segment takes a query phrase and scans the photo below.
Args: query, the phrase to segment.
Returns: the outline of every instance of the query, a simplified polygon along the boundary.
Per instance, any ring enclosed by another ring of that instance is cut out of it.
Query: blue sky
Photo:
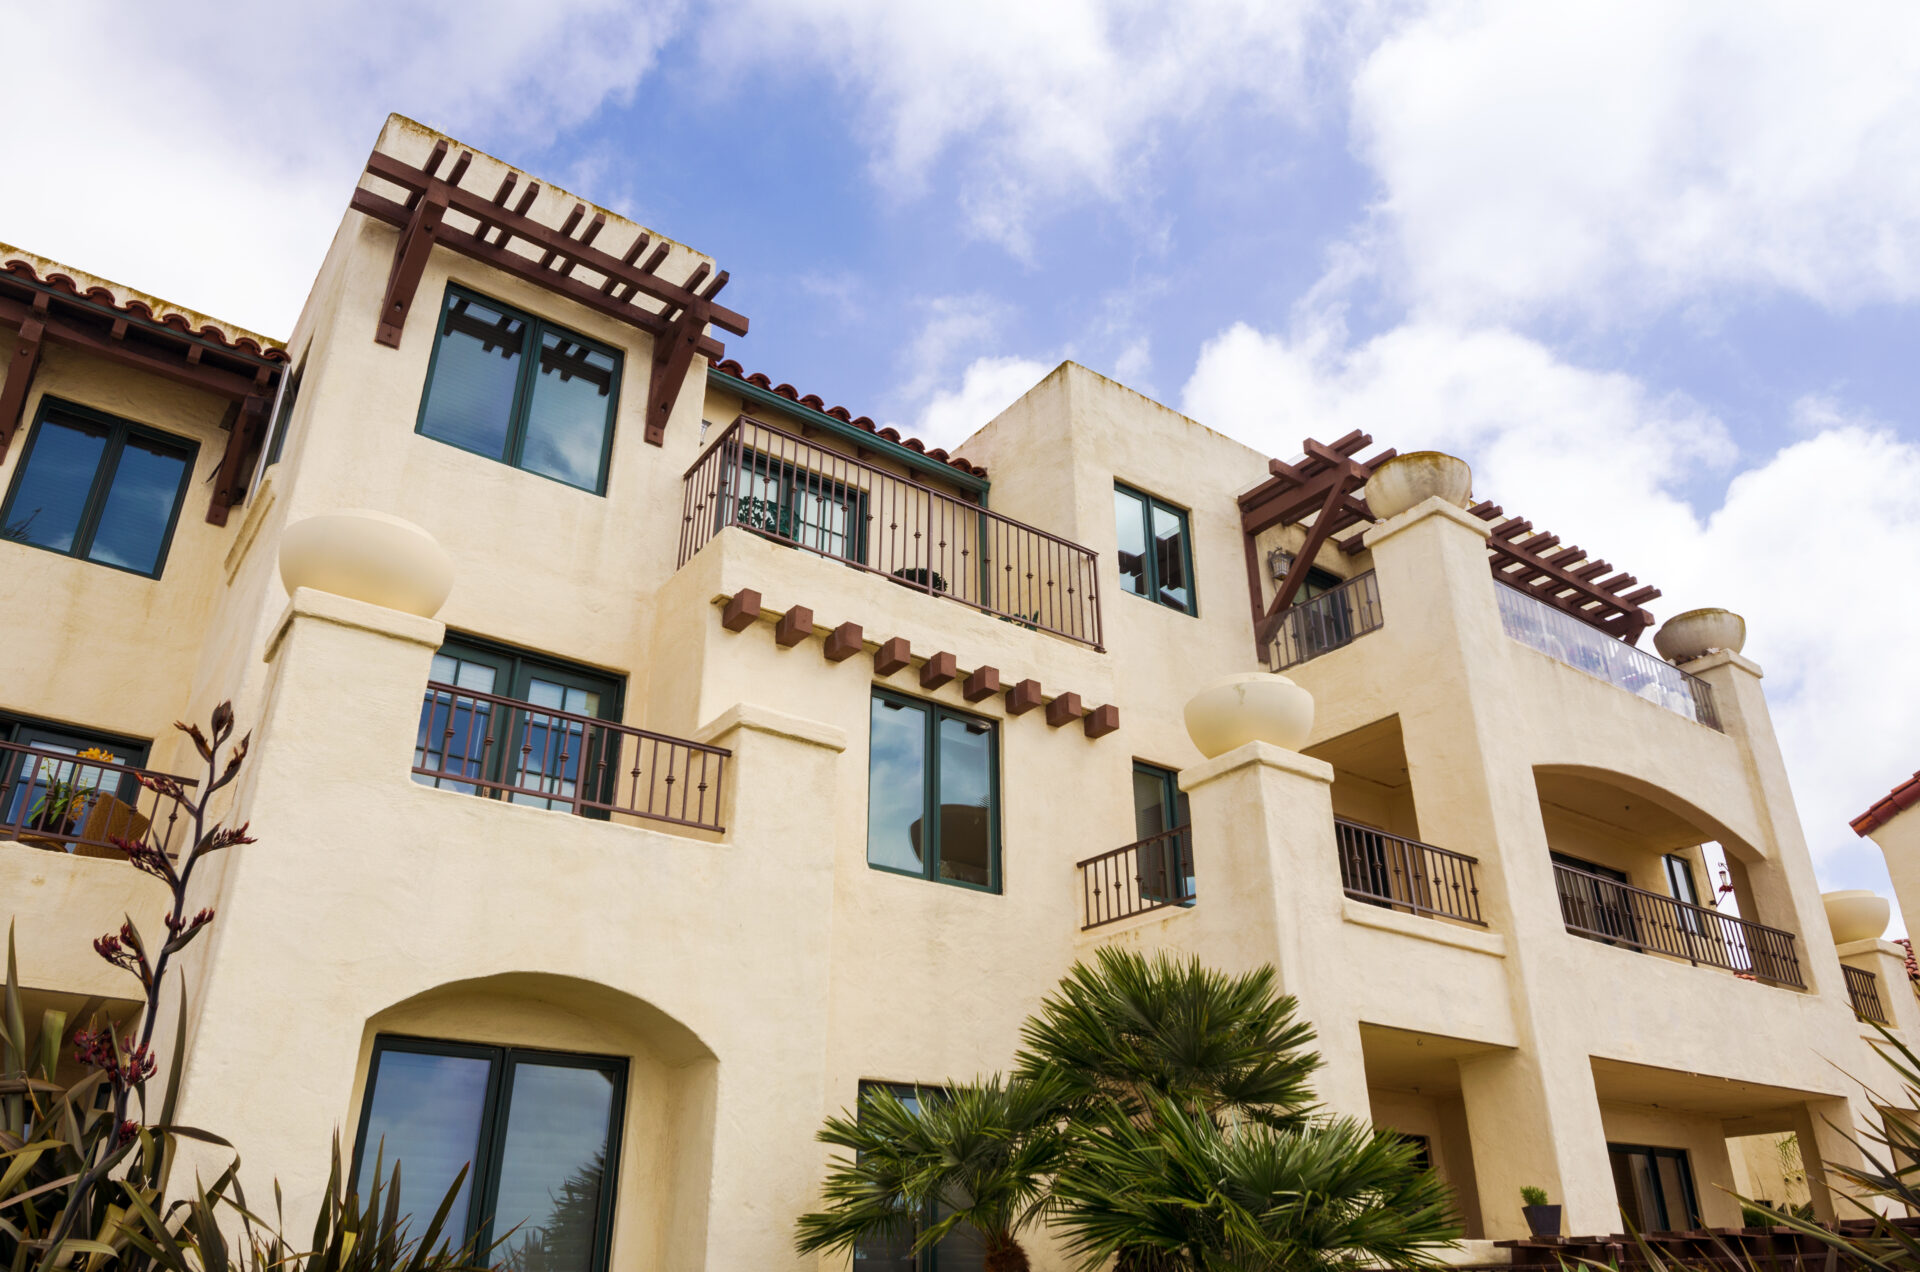
[[[1844,822],[1920,764],[1920,590],[1910,586],[1920,524],[1920,8],[1907,3],[1433,3],[922,4],[858,0],[737,0],[733,3],[351,3],[317,13],[35,5],[13,15],[21,47],[87,50],[87,93],[75,93],[67,58],[19,67],[21,100],[64,103],[10,142],[16,171],[49,175],[0,190],[0,238],[273,334],[288,330],[385,112],[407,113],[696,246],[734,274],[726,299],[754,324],[729,350],[748,366],[944,445],[954,444],[1069,356],[1273,454],[1362,426],[1387,445],[1452,449],[1475,464],[1477,490],[1665,589],[1657,614],[1721,604],[1747,615],[1816,862],[1826,886],[1885,886],[1878,857]]]

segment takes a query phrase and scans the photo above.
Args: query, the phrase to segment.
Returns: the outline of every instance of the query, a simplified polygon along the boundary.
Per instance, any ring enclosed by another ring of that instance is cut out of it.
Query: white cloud
[[[1609,314],[1694,300],[1720,289],[1788,292],[1833,307],[1920,297],[1920,7],[1898,0],[1820,7],[1779,0],[1712,0],[1683,6],[1644,0],[1531,5],[1442,0],[1374,47],[1352,85],[1356,144],[1385,187],[1377,212],[1412,300],[1426,312],[1505,319],[1560,309]]]
[[[633,7],[610,0],[563,0],[530,8],[503,0],[399,6],[363,0],[324,6],[255,6],[241,18],[190,20],[173,7],[79,3],[24,8],[12,13],[9,42],[26,51],[9,70],[10,89],[47,118],[26,118],[9,138],[9,162],[18,177],[0,190],[0,238],[275,336],[289,331],[385,114],[395,109],[484,145],[538,147],[639,83],[677,19],[678,3]]]
[[[1315,5],[1308,0],[1200,0],[1174,7],[1092,0],[1002,0],[970,5],[898,3],[893,0],[747,0],[708,30],[707,60],[736,74],[824,69],[862,98],[876,178],[900,198],[917,194],[938,164],[958,169],[963,212],[971,233],[1025,254],[1031,217],[1043,206],[1090,197],[1122,203],[1142,190],[1162,130],[1202,128],[1230,104],[1245,102],[1265,111],[1294,112],[1304,105],[1303,64]]]
[[[937,390],[919,415],[912,432],[930,445],[952,449],[1031,389],[1052,369],[1049,364],[1019,357],[985,357],[974,360],[963,373],[958,388]]]
[[[1335,323],[1309,321],[1285,337],[1236,326],[1207,344],[1184,393],[1183,411],[1278,456],[1294,456],[1306,434],[1326,439],[1362,427],[1382,446],[1446,448],[1474,464],[1476,492],[1599,554],[1665,591],[1652,608],[1662,617],[1708,604],[1729,607],[1749,619],[1748,653],[1768,669],[1767,693],[1815,861],[1830,880],[1885,888],[1878,853],[1854,837],[1846,824],[1908,770],[1920,748],[1920,666],[1895,648],[1920,628],[1920,594],[1889,574],[1920,556],[1920,448],[1826,400],[1807,399],[1794,411],[1800,431],[1775,453],[1737,457],[1721,421],[1694,401],[1654,392],[1630,376],[1573,366],[1530,339],[1502,330],[1465,330],[1417,321],[1354,347]],[[1699,513],[1679,493],[1737,465],[1717,506]]]

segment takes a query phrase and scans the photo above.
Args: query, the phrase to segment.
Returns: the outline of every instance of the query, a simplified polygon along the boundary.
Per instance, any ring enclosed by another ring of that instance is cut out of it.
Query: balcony
[[[1279,624],[1269,652],[1268,666],[1278,673],[1347,644],[1382,627],[1383,617],[1375,574],[1368,570],[1319,595],[1293,605],[1279,616]]]
[[[1610,636],[1520,590],[1503,584],[1495,586],[1503,625],[1509,637],[1582,672],[1623,689],[1676,714],[1716,730],[1721,729],[1710,684],[1646,652]]]
[[[1722,969],[1779,986],[1805,989],[1793,934],[1725,914],[1713,908],[1680,902],[1674,898],[1555,862],[1554,868],[1563,920],[1568,931],[1588,939]]]
[[[1405,912],[1484,927],[1477,886],[1477,858],[1453,851],[1395,836],[1336,817],[1335,826],[1343,886],[1348,897]]]
[[[196,781],[52,748],[0,742],[0,838],[39,848],[82,856],[116,858],[124,857],[114,840],[145,841],[174,856],[188,831],[180,828],[181,811],[179,800],[148,785],[159,778],[186,788],[195,787]]]
[[[1880,998],[1878,976],[1870,970],[1843,964],[1842,968],[1851,1006],[1860,1020],[1885,1024],[1891,1023],[1887,1012]]]
[[[1078,862],[1083,892],[1083,931],[1162,908],[1193,906],[1196,896],[1190,824]]]
[[[592,717],[539,706],[509,698],[430,681],[425,691],[412,769],[415,780],[427,785],[602,820],[631,817],[719,833],[724,784],[730,751]]]
[[[722,529],[733,525],[1015,624],[1103,649],[1095,552],[935,489],[743,416],[726,429],[684,476],[683,521],[677,564],[683,565]]]

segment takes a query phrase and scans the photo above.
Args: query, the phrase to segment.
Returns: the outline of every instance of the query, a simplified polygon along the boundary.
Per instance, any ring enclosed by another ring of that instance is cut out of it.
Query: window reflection
[[[998,887],[997,736],[993,723],[935,705],[877,690],[871,703],[868,857],[872,867],[988,889]]]
[[[1155,498],[1116,484],[1115,501],[1118,564],[1121,584],[1126,591],[1153,599],[1162,605],[1190,614],[1195,612],[1192,579],[1192,552],[1186,513]]]

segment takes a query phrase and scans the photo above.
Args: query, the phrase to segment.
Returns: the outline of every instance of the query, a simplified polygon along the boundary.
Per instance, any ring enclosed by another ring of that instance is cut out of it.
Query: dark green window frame
[[[604,497],[624,367],[622,351],[530,313],[454,283],[449,284],[437,317],[433,345],[414,432],[439,443],[500,462],[523,472]],[[425,431],[427,409],[440,356],[448,312],[461,299],[486,306],[525,324],[526,329],[503,455],[468,447]],[[542,336],[551,333],[611,358],[613,366],[596,483],[590,489],[522,465],[527,422],[539,369]]]
[[[608,1266],[613,1215],[616,1203],[628,1070],[626,1058],[385,1034],[376,1036],[361,1104],[348,1189],[358,1189],[363,1166],[381,1146],[367,1143],[381,1058],[392,1051],[490,1060],[491,1066],[475,1161],[470,1167],[466,1230],[447,1236],[448,1247],[471,1237],[482,1251],[500,1234],[493,1231],[492,1214],[497,1202],[512,1092],[511,1069],[520,1062],[598,1070],[608,1075],[613,1088],[591,1268],[601,1272]],[[430,1212],[413,1216],[417,1231],[430,1217]],[[389,1151],[384,1166],[390,1173],[398,1159]]]
[[[450,633],[436,655],[485,666],[494,670],[494,689],[478,691],[526,703],[534,679],[598,695],[594,718],[617,723],[623,718],[624,677],[475,636]],[[424,696],[416,739],[414,766],[422,766],[430,753],[443,768],[449,761],[440,748],[453,746],[445,736],[450,719],[454,726],[454,743],[465,742],[470,749],[493,739],[480,756],[462,755],[460,762],[482,781],[504,782],[515,747],[500,745],[499,738],[517,736],[517,714],[540,715],[555,709],[531,705],[524,711],[487,707],[485,727],[462,725],[461,712],[479,712],[477,707],[461,707],[456,696],[436,691]],[[464,782],[453,776],[427,776],[415,773],[416,782],[440,788],[461,789],[490,798],[530,798]],[[619,775],[611,765],[601,777],[602,790],[594,797],[609,802]],[[569,756],[576,768],[584,768],[592,762],[577,749]],[[586,810],[582,815],[604,820],[610,815],[605,810]]]
[[[977,1234],[963,1225],[932,1248],[916,1256],[909,1251],[920,1230],[943,1217],[937,1203],[928,1202],[914,1217],[915,1231],[890,1238],[867,1238],[854,1244],[853,1265],[855,1272],[948,1272],[952,1269],[979,1268],[985,1251]],[[875,1091],[886,1091],[916,1109],[945,1098],[946,1088],[863,1079],[859,1085],[859,1115],[863,1113],[868,1096]]]
[[[866,563],[868,507],[866,492],[758,451],[744,450],[740,458],[741,477],[749,473],[780,486],[776,501],[750,495],[743,489],[734,494],[733,523],[788,544],[794,544],[826,556],[862,564]],[[823,527],[810,523],[798,514],[801,494],[845,508],[849,527],[845,535],[822,534]],[[827,545],[834,538],[840,541],[841,551]],[[719,510],[724,526],[726,509]]]
[[[1142,512],[1142,534],[1145,547],[1141,570],[1146,593],[1135,592],[1126,585],[1123,573],[1121,590],[1178,612],[1197,617],[1198,607],[1190,517],[1187,510],[1116,480],[1115,491],[1140,501]],[[1163,597],[1153,523],[1154,513],[1164,513],[1178,520],[1183,570],[1187,583],[1188,602],[1184,607]]]
[[[65,550],[14,538],[20,544],[139,576],[158,579],[163,575],[173,538],[197,462],[198,442],[63,400],[43,395],[33,425],[19,458],[5,501],[0,503],[0,540],[11,538],[7,530],[15,501],[26,478],[34,450],[49,416],[63,415],[110,430],[85,500],[72,544]],[[184,461],[182,474],[150,573],[89,556],[126,441],[133,436],[178,455]]]
[[[1136,760],[1132,767],[1131,803],[1135,812],[1138,862],[1140,896],[1161,904],[1194,905],[1197,896],[1192,849],[1191,818],[1188,797],[1178,787],[1178,771]],[[1150,830],[1140,823],[1140,792],[1148,782],[1159,787],[1160,824]],[[1186,833],[1174,836],[1169,833],[1184,828]]]
[[[919,698],[874,686],[872,700],[923,711],[926,722],[923,737],[925,768],[922,795],[923,858],[922,870],[913,871],[874,862],[869,855],[869,867],[875,870],[993,894],[1002,890],[1000,804],[1000,734],[996,721]],[[939,725],[948,719],[972,727],[983,727],[989,740],[987,828],[988,832],[988,883],[984,885],[941,875],[940,759]]]
[[[1668,1200],[1663,1189],[1656,1189],[1649,1198],[1659,1210],[1658,1215],[1640,1214],[1635,1224],[1636,1230],[1645,1232],[1666,1231],[1691,1231],[1701,1228],[1701,1218],[1689,1155],[1685,1149],[1658,1146],[1609,1142],[1607,1146],[1619,1204],[1623,1211],[1641,1209],[1637,1190],[1632,1190],[1632,1172],[1635,1158],[1643,1159],[1654,1180],[1659,1181],[1659,1162],[1666,1161],[1676,1164],[1675,1176],[1680,1187],[1680,1200],[1687,1213],[1677,1218],[1668,1212]]]

